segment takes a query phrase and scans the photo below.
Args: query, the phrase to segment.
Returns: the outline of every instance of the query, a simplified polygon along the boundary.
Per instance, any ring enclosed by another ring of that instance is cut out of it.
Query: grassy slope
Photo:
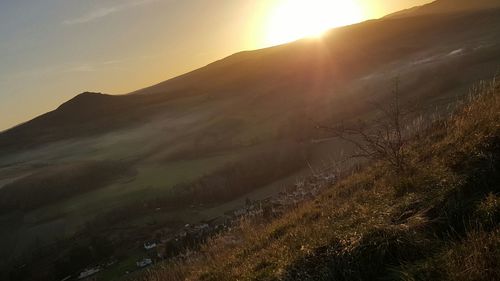
[[[448,120],[438,122],[427,131],[420,134],[411,145],[411,170],[407,175],[397,176],[383,163],[374,163],[362,170],[344,178],[314,201],[307,203],[271,223],[243,222],[241,227],[216,238],[185,262],[163,264],[143,277],[147,280],[373,280],[381,279],[404,280],[498,280],[500,276],[500,185],[500,82],[481,89]]]

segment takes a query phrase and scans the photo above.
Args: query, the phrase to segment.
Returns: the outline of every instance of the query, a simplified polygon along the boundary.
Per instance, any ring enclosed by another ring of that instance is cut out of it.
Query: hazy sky
[[[88,0],[0,0],[0,131],[51,110],[80,92],[91,91],[115,94],[123,94],[167,79],[202,66],[238,51],[261,48],[271,45],[268,37],[269,23],[277,6],[287,1],[310,3],[314,0]],[[401,9],[430,2],[430,0],[330,0],[337,3],[357,2],[365,19],[376,18]],[[331,15],[343,15],[338,10]]]

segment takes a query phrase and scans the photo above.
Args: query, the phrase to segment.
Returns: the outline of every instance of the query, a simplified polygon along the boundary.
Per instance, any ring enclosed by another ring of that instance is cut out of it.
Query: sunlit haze
[[[0,130],[8,128],[51,110],[81,92],[90,91],[114,94],[124,94],[165,80],[195,69],[236,52],[261,48],[292,41],[303,37],[318,36],[328,29],[382,16],[395,11],[430,2],[430,0],[220,0],[214,1],[198,0],[53,0],[28,0],[24,1],[0,1],[0,105]]]
[[[359,22],[368,17],[364,13],[360,4],[354,0],[311,0],[307,1],[295,0],[281,0],[271,10],[266,37],[266,43],[273,45],[289,42],[304,37],[319,37],[327,30],[331,28]]]

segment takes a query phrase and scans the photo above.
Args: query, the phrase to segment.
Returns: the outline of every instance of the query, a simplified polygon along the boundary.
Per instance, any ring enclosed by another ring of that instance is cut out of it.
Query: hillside
[[[316,128],[317,124],[340,124],[373,119],[376,113],[373,104],[383,105],[389,103],[394,79],[398,78],[402,102],[412,102],[426,120],[449,114],[455,104],[465,99],[471,85],[493,76],[500,64],[500,8],[453,10],[446,0],[441,0],[432,5],[447,7],[447,12],[373,20],[332,30],[317,40],[306,39],[261,50],[240,52],[183,75],[125,95],[84,92],[49,112],[0,134],[0,280],[60,280],[70,275],[75,277],[87,267],[112,264],[99,278],[113,280],[137,269],[136,262],[153,253],[143,251],[145,241],[168,240],[183,232],[186,225],[195,226],[226,219],[246,203],[274,197],[315,170],[342,159],[353,150],[352,145],[333,138]]]
[[[469,100],[460,105],[452,117],[436,122],[427,129],[417,134],[408,146],[408,169],[406,173],[398,173],[384,161],[374,162],[351,174],[347,174],[315,199],[287,212],[279,218],[270,220],[255,218],[242,219],[240,225],[208,242],[199,252],[192,253],[185,259],[163,263],[147,273],[143,280],[212,280],[216,281],[231,280],[498,280],[500,276],[500,173],[500,82],[485,84],[472,93]]]
[[[312,107],[329,102],[338,102],[341,93],[351,89],[352,82],[362,83],[369,88],[380,90],[382,81],[368,78],[398,72],[402,76],[417,77],[427,72],[422,62],[433,64],[434,71],[449,71],[450,64],[459,64],[463,61],[472,66],[498,59],[499,9],[461,14],[432,15],[410,18],[388,18],[336,29],[319,42],[305,40],[266,49],[239,53],[197,70],[125,96],[90,95],[86,93],[79,95],[67,103],[77,110],[64,106],[4,132],[0,134],[0,153],[36,147],[58,141],[99,135],[120,129],[132,129],[171,114],[174,107],[180,102],[191,108],[199,106],[200,101],[229,102],[241,111],[252,114],[256,110],[244,108],[249,103],[256,107],[282,112],[305,103]],[[495,70],[493,66],[489,66],[489,72],[467,75],[449,72],[447,80],[462,80],[472,76],[474,81]],[[353,110],[365,96],[357,92],[357,97],[345,101],[353,104]],[[454,84],[443,85],[446,81],[431,80],[435,87],[446,87]],[[455,50],[462,50],[458,57],[445,56]],[[415,95],[416,88],[408,84],[408,95]],[[211,111],[212,104],[201,105]],[[282,105],[285,95],[288,102]],[[268,116],[276,113],[265,111]],[[354,115],[356,111],[345,114]],[[473,81],[461,81],[465,84]]]
[[[442,1],[437,1],[421,6],[415,7],[397,12],[386,16],[386,18],[393,18],[413,16],[419,16],[433,14],[464,12],[476,10],[482,10],[487,9],[496,8],[500,7],[500,2],[496,0],[476,0],[472,1],[468,0],[440,0]]]

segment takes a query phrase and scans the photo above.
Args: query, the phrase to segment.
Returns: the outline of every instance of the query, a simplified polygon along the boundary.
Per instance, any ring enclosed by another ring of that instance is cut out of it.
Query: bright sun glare
[[[296,40],[305,37],[319,37],[326,31],[331,28],[355,23],[364,20],[363,12],[359,4],[354,0],[280,0],[271,13],[268,25],[268,32],[265,40],[268,45],[276,45]]]

